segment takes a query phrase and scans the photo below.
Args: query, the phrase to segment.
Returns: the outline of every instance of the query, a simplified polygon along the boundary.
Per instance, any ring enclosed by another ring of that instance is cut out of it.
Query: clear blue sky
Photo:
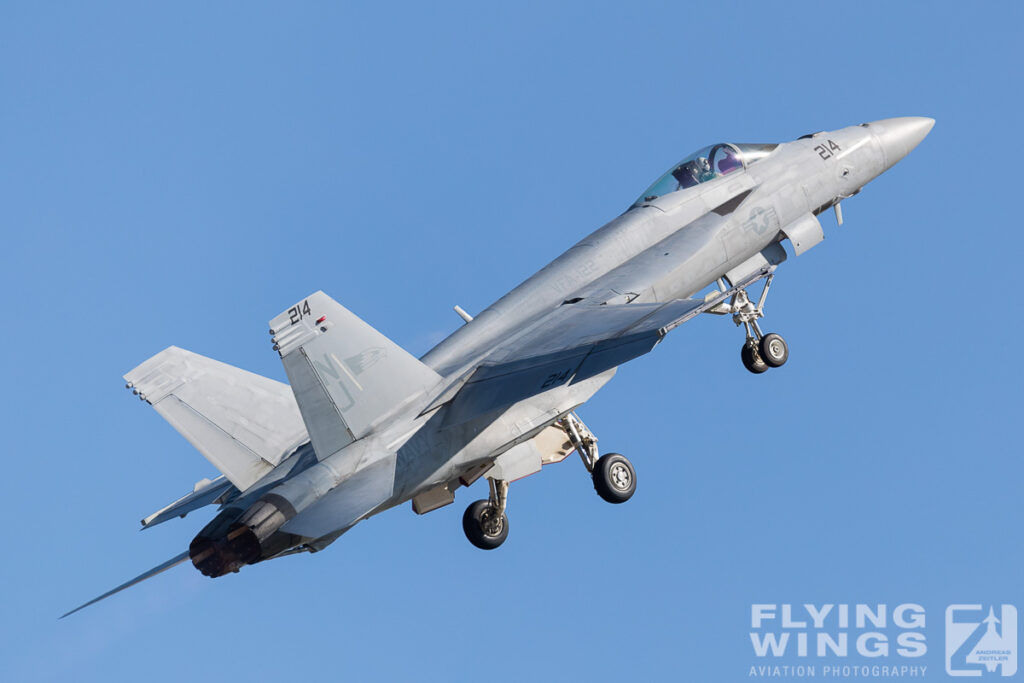
[[[2,343],[5,549],[0,567],[0,680],[15,681],[345,680],[744,680],[754,659],[749,637],[751,603],[920,603],[928,611],[928,680],[943,680],[943,610],[954,602],[1014,603],[1024,610],[1019,272],[1022,248],[1019,182],[1022,14],[1019,3],[586,3],[334,4],[25,4],[0,8],[0,281],[6,320]],[[58,614],[181,551],[211,514],[206,510],[140,534],[137,521],[216,473],[181,437],[123,389],[121,374],[171,343],[281,380],[285,376],[266,336],[266,321],[302,296],[321,288],[412,352],[421,354],[459,325],[453,303],[475,313],[625,207],[674,160],[710,142],[788,140],[809,132],[903,114],[933,116],[938,124],[920,149],[845,205],[843,228],[826,215],[827,241],[781,268],[768,303],[766,328],[786,334],[792,355],[786,368],[755,378],[739,365],[740,332],[725,318],[700,319],[675,332],[654,353],[628,365],[581,413],[608,451],[624,451],[638,467],[639,492],[626,506],[603,504],[575,458],[511,486],[509,542],[497,552],[478,552],[462,537],[461,512],[484,490],[460,491],[456,504],[419,518],[404,506],[363,523],[322,554],[287,558],[211,581],[186,565],[58,623]]]

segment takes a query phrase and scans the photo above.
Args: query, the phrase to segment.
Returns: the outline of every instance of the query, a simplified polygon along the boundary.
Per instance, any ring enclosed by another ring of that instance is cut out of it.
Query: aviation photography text
[[[749,666],[748,678],[922,678],[929,668],[919,659],[927,653],[926,612],[924,606],[913,603],[902,603],[891,607],[885,604],[751,604],[749,638],[756,661]]]

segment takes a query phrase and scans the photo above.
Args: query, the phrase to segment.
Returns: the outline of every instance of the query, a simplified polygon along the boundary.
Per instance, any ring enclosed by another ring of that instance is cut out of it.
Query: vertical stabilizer
[[[270,324],[275,346],[280,355],[318,458],[322,459],[370,432],[379,421],[404,403],[414,400],[440,383],[442,377],[322,292],[316,292],[273,319]]]

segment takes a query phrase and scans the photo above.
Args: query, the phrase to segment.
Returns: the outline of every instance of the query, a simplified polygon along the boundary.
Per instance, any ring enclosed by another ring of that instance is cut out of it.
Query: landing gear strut
[[[772,367],[781,367],[788,359],[788,346],[783,337],[775,333],[764,334],[756,321],[764,316],[763,309],[774,275],[768,274],[756,307],[750,300],[745,289],[738,289],[728,305],[724,305],[714,312],[731,313],[735,324],[744,326],[746,338],[741,350],[741,359],[747,370],[755,374],[760,374]]]
[[[636,489],[636,472],[629,460],[620,454],[612,453],[600,456],[597,447],[597,439],[581,420],[573,413],[569,413],[554,424],[564,431],[573,449],[579,454],[584,465],[591,475],[594,487],[599,496],[607,502],[618,504],[630,500]],[[465,535],[475,547],[486,550],[494,549],[503,544],[509,534],[509,524],[506,509],[509,484],[507,480],[488,478],[489,488],[489,498],[472,503],[465,511],[462,522]],[[570,448],[563,443],[556,462],[569,454]]]
[[[466,510],[463,516],[463,528],[468,540],[475,546],[481,549],[488,550],[497,548],[506,540],[509,530],[508,518],[505,512],[508,490],[508,481],[489,479],[490,495],[488,499],[475,501]]]
[[[574,413],[570,413],[561,420],[561,425],[569,437],[571,443],[579,454],[584,465],[591,474],[595,490],[601,498],[608,502],[616,504],[622,503],[630,499],[636,490],[636,472],[629,460],[620,454],[614,453],[598,456],[597,439]]]

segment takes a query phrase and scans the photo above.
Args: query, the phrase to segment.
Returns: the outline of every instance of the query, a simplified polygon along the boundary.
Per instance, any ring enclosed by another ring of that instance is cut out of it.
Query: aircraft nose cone
[[[880,142],[886,159],[886,168],[890,168],[905,157],[911,151],[926,137],[934,125],[935,120],[927,117],[897,117],[871,122],[868,127]]]

